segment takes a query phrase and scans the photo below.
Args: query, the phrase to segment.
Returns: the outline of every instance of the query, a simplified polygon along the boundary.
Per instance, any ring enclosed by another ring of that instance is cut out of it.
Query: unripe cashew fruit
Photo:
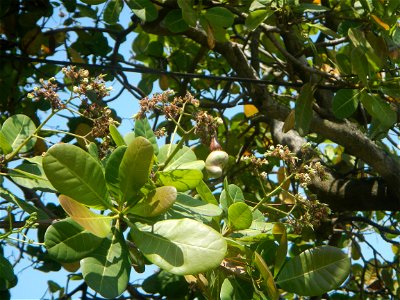
[[[208,175],[213,178],[218,178],[222,176],[225,167],[227,166],[229,157],[227,153],[225,151],[217,150],[212,152],[208,155],[208,156],[205,163],[205,167]]]

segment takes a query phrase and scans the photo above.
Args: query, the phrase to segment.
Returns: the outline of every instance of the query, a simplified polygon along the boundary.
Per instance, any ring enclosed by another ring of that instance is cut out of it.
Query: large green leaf
[[[58,144],[51,147],[43,158],[43,168],[47,177],[53,186],[62,194],[66,195],[87,206],[103,210],[111,207],[102,167],[95,158],[80,148],[76,146],[68,144]]]
[[[168,171],[176,169],[182,169],[183,164],[184,168],[186,168],[184,164],[193,162],[197,160],[197,158],[195,154],[189,147],[183,146],[182,147],[182,148],[178,150],[176,154],[174,156],[169,162],[167,166],[164,166],[164,171]],[[167,159],[171,154],[176,149],[177,145],[173,145],[169,144],[168,145],[164,145],[160,148],[158,156],[158,160],[160,164],[161,164],[165,163]]]
[[[203,177],[203,173],[199,170],[193,169],[192,170],[188,169],[182,170],[178,169],[172,171],[162,172],[158,172],[156,176],[158,182],[162,185],[170,186],[174,186],[179,192],[187,191],[195,188],[201,182]]]
[[[144,119],[137,119],[135,122],[135,129],[134,134],[135,132],[135,137],[141,136],[147,139],[152,145],[154,149],[154,154],[158,155],[159,150],[156,137],[153,131],[147,118],[142,118]]]
[[[146,139],[142,137],[137,137],[129,144],[125,152],[120,165],[119,168],[120,188],[123,195],[123,201],[129,204],[134,198],[140,189],[148,181],[151,168],[152,168],[154,152],[152,144]]]
[[[175,9],[170,11],[169,12],[163,21],[164,26],[170,31],[174,33],[178,33],[186,31],[189,27],[184,19],[183,20],[182,11],[179,9]]]
[[[208,8],[204,16],[211,25],[217,27],[228,27],[232,25],[234,21],[234,15],[231,11],[226,8],[222,7],[213,7],[209,9]]]
[[[371,116],[375,117],[384,127],[389,128],[397,121],[397,113],[391,109],[390,105],[380,98],[380,97],[363,92],[361,96],[361,101],[363,105]]]
[[[189,25],[194,27],[195,25],[196,27],[197,18],[197,14],[195,10],[193,9],[193,5],[191,0],[178,0],[177,2],[182,11],[182,16],[185,22]]]
[[[123,137],[121,135],[118,130],[114,124],[110,124],[109,127],[110,134],[112,138],[117,146],[126,146],[126,144]]]
[[[340,89],[342,90],[338,90],[333,98],[332,106],[332,110],[334,114],[337,118],[341,119],[349,117],[354,113],[357,108],[358,104],[358,100],[357,96],[358,94],[356,90],[348,89]]]
[[[15,150],[28,138],[36,131],[36,127],[32,120],[28,116],[20,114],[16,114],[8,118],[3,124],[1,131],[3,136],[6,140],[9,145]],[[36,142],[36,137],[32,137],[20,150],[22,152],[26,152],[32,149]]]
[[[254,254],[254,263],[257,268],[259,271],[263,280],[261,281],[266,290],[268,295],[271,300],[275,300],[279,299],[279,295],[280,295],[279,291],[278,291],[272,275],[268,267],[268,266],[264,260],[261,255],[256,252]]]
[[[68,218],[52,224],[47,230],[45,234],[44,241],[47,249],[51,257],[60,262],[75,262],[85,257],[98,247],[103,240],[103,239],[87,231],[72,219]]]
[[[181,219],[179,220],[166,220],[155,223],[153,226],[142,226],[140,230],[136,228],[132,228],[131,235],[132,239],[146,257],[149,260],[161,268],[174,274],[180,275],[201,273],[218,267],[224,258],[227,247],[226,242],[222,235],[210,227],[191,219]]]
[[[26,163],[22,163],[22,164],[16,167],[10,171],[10,175],[16,184],[23,186],[27,188],[50,192],[54,192],[55,188],[51,184],[47,178],[45,174],[41,165],[37,164]]]
[[[104,239],[100,246],[87,257],[81,260],[81,268],[84,279],[88,286],[99,293],[104,297],[109,298],[115,298],[119,295],[124,292],[129,281],[130,269],[129,255],[126,243],[121,233],[115,228],[108,238]]]
[[[362,83],[366,86],[368,84],[369,66],[364,50],[360,48],[354,48],[351,53],[351,55],[352,73],[357,75]]]
[[[219,206],[209,203],[202,201],[199,199],[194,198],[189,195],[178,193],[177,200],[174,204],[174,209],[179,211],[186,212],[190,215],[194,215],[198,214],[199,215],[213,217],[220,216],[223,210]]]
[[[274,269],[274,273],[276,276],[279,272],[284,262],[285,264],[288,247],[287,233],[285,225],[282,223],[275,223],[272,228],[272,235],[273,233],[275,239],[279,244],[279,245],[276,251]]]
[[[111,231],[111,217],[97,214],[91,211],[85,206],[65,195],[59,195],[59,201],[61,205],[68,215],[76,222],[84,228],[93,234],[99,237],[103,238],[107,236]]]
[[[312,107],[314,100],[314,91],[313,87],[310,83],[306,83],[302,88],[297,99],[295,107],[295,128],[301,136],[308,134],[312,118],[313,111]]]
[[[10,144],[2,131],[0,129],[0,150],[5,154],[11,153],[13,149],[12,148],[11,144]]]
[[[123,0],[112,0],[108,2],[106,7],[104,11],[103,18],[104,16],[104,21],[109,24],[114,24],[118,22],[120,14],[123,8],[124,3]]]
[[[202,181],[196,186],[196,190],[198,194],[199,194],[203,201],[213,204],[218,205],[218,202],[215,197],[212,193],[210,189],[204,181]]]
[[[250,208],[246,203],[242,202],[236,202],[229,206],[228,211],[228,218],[230,227],[235,230],[241,230],[249,228],[253,221],[252,212]]]
[[[331,246],[322,246],[307,250],[287,262],[282,269],[277,279],[277,282],[283,290],[305,296],[317,296],[336,288],[346,279],[350,271],[351,262],[348,256],[339,249]]]
[[[248,16],[245,21],[245,25],[248,29],[249,30],[253,30],[255,29],[269,17],[274,13],[274,11],[266,9],[261,9],[263,10],[257,10],[250,12]]]
[[[127,148],[127,146],[120,146],[115,149],[111,154],[108,159],[106,163],[105,170],[105,177],[109,191],[119,198],[121,197],[120,181],[119,174],[119,168],[125,152]]]
[[[145,217],[153,217],[161,214],[167,211],[174,203],[177,197],[177,191],[175,187],[171,186],[163,186],[157,188],[153,191],[148,194],[144,199],[137,203],[134,207],[126,212]]]
[[[132,10],[132,12],[145,22],[150,22],[155,20],[158,16],[158,12],[156,6],[149,0],[127,0],[128,7],[129,6]]]
[[[224,211],[228,212],[228,207],[234,203],[237,202],[244,202],[244,196],[242,190],[237,186],[233,184],[227,184],[227,181],[224,185],[224,189],[221,193],[220,198],[220,203]]]

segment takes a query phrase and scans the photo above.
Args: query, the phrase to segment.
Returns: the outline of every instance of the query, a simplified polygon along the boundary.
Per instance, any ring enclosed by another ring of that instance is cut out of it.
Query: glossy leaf
[[[56,190],[51,184],[47,178],[42,167],[38,164],[24,163],[10,170],[10,175],[13,179],[15,183],[16,183],[27,188],[40,190],[43,191],[48,191],[52,192]]]
[[[224,183],[224,189],[221,193],[220,198],[220,203],[222,207],[225,211],[227,211],[229,206],[236,202],[244,202],[244,196],[242,190],[237,186],[233,184],[225,185]]]
[[[275,300],[279,299],[280,294],[275,284],[274,279],[266,263],[262,257],[262,256],[255,252],[254,255],[254,262],[256,266],[260,273],[263,280],[262,282],[266,289],[268,295],[271,300]]]
[[[193,9],[193,5],[191,0],[178,0],[177,2],[182,11],[182,16],[185,22],[189,25],[194,27],[195,25],[196,27],[197,18],[197,14],[195,10]]]
[[[276,251],[274,269],[274,275],[276,276],[285,262],[288,249],[288,244],[286,228],[284,224],[280,223],[275,223],[273,227],[272,228],[272,234],[273,234],[276,241],[278,241],[279,245]]]
[[[87,206],[103,210],[111,207],[111,203],[108,197],[108,193],[102,167],[92,156],[80,148],[76,146],[68,144],[58,144],[51,147],[45,155],[43,159],[43,168],[47,177],[51,183],[60,193],[72,198],[77,201]]]
[[[260,10],[256,10],[249,13],[248,16],[245,21],[245,25],[248,29],[249,30],[253,30],[255,29],[269,17],[273,14],[273,11],[267,9],[264,9]]]
[[[196,186],[196,190],[198,194],[199,194],[203,201],[213,204],[218,205],[218,202],[213,194],[210,189],[204,181],[203,180]]]
[[[7,154],[11,153],[13,149],[12,148],[11,144],[10,144],[2,131],[0,129],[0,151],[1,149],[2,153]]]
[[[308,134],[312,118],[313,111],[312,107],[314,100],[314,91],[312,86],[310,83],[306,83],[302,88],[296,102],[295,111],[295,128],[302,137]]]
[[[174,33],[178,33],[186,31],[189,27],[184,19],[183,20],[182,11],[179,9],[174,9],[169,12],[163,21],[165,27],[170,31]]]
[[[136,204],[134,207],[127,211],[129,213],[144,217],[153,217],[161,214],[167,211],[174,203],[177,197],[177,191],[175,187],[171,186],[163,186],[157,188],[153,191],[149,193],[146,197]]]
[[[105,177],[107,184],[109,191],[119,198],[122,196],[120,187],[119,168],[125,152],[127,148],[127,146],[120,146],[115,149],[111,154],[108,159],[106,163],[105,170]]]
[[[218,267],[225,255],[227,248],[226,242],[222,235],[210,227],[191,219],[182,219],[178,220],[166,220],[155,223],[153,226],[142,226],[140,230],[136,228],[132,228],[131,235],[132,239],[146,257],[150,261],[166,271],[179,275],[192,274],[196,274],[210,270]]]
[[[89,232],[77,223],[71,219],[69,218],[54,223],[46,230],[44,241],[50,256],[59,262],[75,262],[85,257],[98,247],[102,243],[103,239]]]
[[[127,145],[126,144],[123,137],[121,135],[118,130],[114,124],[110,124],[109,127],[110,134],[115,143],[118,147],[123,146]]]
[[[155,135],[153,131],[147,118],[142,118],[144,119],[137,119],[135,122],[135,129],[134,134],[135,132],[135,137],[141,136],[145,138],[152,144],[154,151],[155,154],[158,155],[159,149],[156,136]]]
[[[370,115],[376,118],[384,127],[389,128],[397,121],[397,113],[393,110],[391,108],[389,104],[379,97],[374,95],[369,94],[364,92],[361,96],[361,101],[363,105]]]
[[[201,171],[194,169],[193,170],[187,169],[183,170],[177,169],[176,170],[164,172],[158,172],[156,175],[157,181],[162,185],[169,186],[173,186],[180,192],[184,192],[195,188],[201,182],[203,178],[203,174]]]
[[[6,140],[9,146],[10,145],[14,151],[28,138],[36,131],[36,127],[32,120],[28,116],[20,114],[16,114],[8,118],[3,124],[1,131],[3,136]],[[26,152],[32,149],[36,142],[36,137],[32,137],[21,149],[20,152]],[[4,150],[8,151],[9,149],[4,142],[3,144]]]
[[[182,211],[186,211],[188,213],[193,215],[198,214],[204,216],[215,217],[221,215],[222,210],[219,206],[199,200],[190,196],[185,194],[179,193],[177,197],[177,200],[174,205],[174,208]]]
[[[221,27],[228,27],[232,25],[234,21],[234,17],[233,13],[226,8],[222,7],[214,7],[207,9],[207,10],[204,16],[207,20],[212,26]]]
[[[132,12],[145,22],[149,22],[153,21],[158,18],[158,13],[157,9],[153,3],[149,0],[127,0],[127,4],[132,10]]]
[[[350,259],[340,249],[330,246],[322,246],[307,250],[287,262],[282,269],[276,281],[282,289],[304,296],[317,296],[336,288],[347,278],[350,270]]]
[[[119,167],[120,186],[124,201],[130,203],[142,186],[148,181],[150,172],[153,162],[153,146],[148,140],[142,137],[137,137],[129,144],[125,152]]]
[[[164,167],[163,171],[168,171],[176,169],[181,169],[183,164],[192,162],[197,160],[197,158],[194,152],[188,147],[187,146],[183,146],[174,156],[169,162],[167,166]],[[160,164],[165,163],[167,159],[176,148],[178,146],[174,144],[172,145],[163,145],[160,149],[158,156],[158,160]]]
[[[249,228],[253,220],[251,210],[249,206],[243,202],[236,202],[229,206],[228,211],[228,217],[229,223],[231,228],[235,230],[240,230]]]
[[[103,238],[107,236],[111,231],[111,217],[106,216],[97,214],[91,211],[85,206],[76,201],[69,197],[64,195],[59,195],[59,201],[61,205],[68,215],[76,222],[88,231],[93,234],[99,237]]]
[[[349,117],[354,113],[357,108],[358,104],[357,92],[356,90],[348,89],[340,89],[342,90],[338,90],[333,98],[332,109],[334,114],[337,118],[341,119]]]
[[[123,8],[124,3],[123,0],[112,0],[108,2],[106,7],[104,11],[104,21],[109,24],[114,24],[118,22],[120,14]]]
[[[129,253],[124,239],[121,233],[117,229],[113,228],[113,232],[105,239],[103,241],[96,250],[91,253],[89,257],[84,258],[81,262],[81,268],[84,279],[88,286],[99,293],[104,297],[109,298],[115,298],[125,291],[126,288],[129,281],[130,270]]]

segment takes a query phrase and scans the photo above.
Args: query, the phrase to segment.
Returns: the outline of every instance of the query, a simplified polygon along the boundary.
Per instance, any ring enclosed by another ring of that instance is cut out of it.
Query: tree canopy
[[[302,297],[316,299],[387,299],[400,297],[399,279],[400,161],[399,121],[400,4],[399,0],[326,0],[316,1],[282,0],[227,1],[159,0],[1,0],[0,5],[0,251],[0,299],[8,299],[19,278],[14,269],[20,260],[8,255],[10,247],[32,262],[40,272],[58,272],[62,267],[72,274],[61,287],[49,278],[49,291],[54,298],[64,299],[79,296],[85,299],[115,298],[128,299],[295,299]],[[121,111],[108,108],[123,92],[140,105],[129,132],[120,131]],[[139,283],[131,279],[152,263],[160,270]],[[67,280],[82,281],[76,289],[68,290]],[[372,244],[367,237],[372,234],[380,238],[381,245]],[[47,125],[56,117],[65,121],[58,127]],[[138,85],[131,82],[131,74],[140,74]],[[49,194],[58,196],[56,201],[46,201]],[[122,54],[122,49],[130,49],[130,58]]]

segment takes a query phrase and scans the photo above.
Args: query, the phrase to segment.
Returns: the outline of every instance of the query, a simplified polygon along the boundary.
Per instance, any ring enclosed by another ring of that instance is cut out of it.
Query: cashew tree
[[[400,203],[399,116],[400,3],[396,0],[329,0],[311,1],[289,0],[220,1],[166,0],[3,0],[0,4],[0,239],[0,299],[10,298],[19,286],[17,268],[22,258],[30,260],[38,272],[69,272],[64,285],[54,282],[49,273],[48,292],[54,299],[65,299],[80,296],[85,299],[299,299],[386,299],[399,297],[399,218]],[[133,106],[138,109],[128,119],[123,112]],[[72,280],[81,282],[75,289],[67,288]],[[157,270],[153,273],[146,272],[149,266]]]

